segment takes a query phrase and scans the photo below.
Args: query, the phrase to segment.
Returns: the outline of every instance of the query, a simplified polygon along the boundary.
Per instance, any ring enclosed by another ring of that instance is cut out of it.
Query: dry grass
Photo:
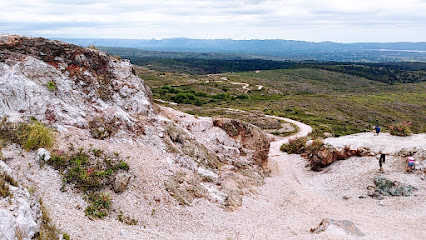
[[[28,124],[21,124],[19,132],[19,138],[22,146],[27,150],[32,150],[43,147],[44,148],[48,148],[52,147],[54,142],[55,138],[51,130],[45,125],[37,121],[33,121]]]

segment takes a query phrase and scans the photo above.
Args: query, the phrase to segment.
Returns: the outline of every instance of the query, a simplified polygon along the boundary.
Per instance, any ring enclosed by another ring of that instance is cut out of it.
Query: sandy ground
[[[426,148],[426,134],[416,135],[406,138],[399,138],[384,134],[376,137],[370,132],[326,140],[329,144],[362,146],[388,151],[389,156],[384,167],[387,173],[382,174],[378,172],[377,160],[373,157],[352,158],[335,163],[322,172],[314,172],[305,168],[306,161],[298,155],[289,155],[279,151],[279,146],[293,136],[279,139],[271,144],[269,167],[272,171],[265,184],[243,199],[243,206],[235,211],[229,212],[206,200],[195,200],[192,207],[178,205],[164,190],[163,182],[171,173],[170,168],[174,167],[167,153],[145,143],[93,140],[84,132],[70,132],[69,136],[63,136],[81,146],[92,146],[119,153],[124,156],[129,156],[128,161],[134,177],[128,190],[119,195],[112,195],[114,209],[112,214],[103,220],[90,221],[84,214],[85,203],[80,195],[71,191],[60,192],[61,181],[57,172],[48,167],[40,168],[34,161],[31,153],[14,153],[22,157],[8,162],[37,188],[37,193],[43,197],[45,206],[49,209],[53,220],[60,229],[70,234],[73,239],[252,239],[356,239],[355,235],[349,235],[336,227],[319,234],[312,234],[309,230],[317,225],[324,218],[352,221],[366,236],[361,239],[426,239],[426,180],[422,180],[420,175],[403,173],[404,164],[402,159],[390,154],[401,148]],[[380,201],[368,197],[358,198],[367,193],[366,187],[373,184],[373,178],[378,175],[411,184],[420,189],[413,197],[387,197]],[[117,221],[118,211],[138,220],[139,225],[131,226]],[[296,136],[304,136],[312,130],[309,126],[289,119],[278,118],[297,124],[301,130]],[[343,199],[344,194],[349,199]]]

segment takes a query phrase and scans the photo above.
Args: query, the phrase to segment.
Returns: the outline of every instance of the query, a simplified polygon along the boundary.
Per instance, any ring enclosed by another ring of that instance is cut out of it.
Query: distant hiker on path
[[[379,168],[380,166],[379,170],[382,172],[384,172],[383,167],[382,169],[382,164],[385,163],[385,154],[381,152],[379,152],[379,157],[378,155],[379,163]]]
[[[407,161],[407,166],[406,171],[407,173],[411,173],[414,166],[414,162],[415,162],[414,158],[411,156],[409,156],[406,161]]]
[[[375,129],[375,135],[379,135],[381,129],[379,125],[376,125],[374,129]]]

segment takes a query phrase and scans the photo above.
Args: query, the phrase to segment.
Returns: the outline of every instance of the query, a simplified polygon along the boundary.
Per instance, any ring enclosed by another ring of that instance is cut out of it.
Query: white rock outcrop
[[[136,76],[133,68],[128,60],[118,60],[102,52],[56,41],[40,38],[21,37],[14,35],[0,35],[0,117],[6,116],[10,119],[18,121],[23,117],[34,117],[43,122],[58,126],[69,125],[87,129],[91,120],[99,118],[108,121],[118,121],[122,128],[131,130],[135,128],[136,117],[140,115],[145,116],[152,116],[151,91],[140,78]]]
[[[9,195],[5,197],[0,197],[0,240],[11,240],[20,239],[20,237],[25,240],[33,239],[32,238],[38,231],[40,227],[40,222],[41,216],[40,205],[36,198],[30,194],[28,190],[20,185],[14,187],[10,182],[4,181],[9,191]],[[3,177],[6,173],[10,178],[13,176],[10,168],[7,164],[0,160],[0,175]]]

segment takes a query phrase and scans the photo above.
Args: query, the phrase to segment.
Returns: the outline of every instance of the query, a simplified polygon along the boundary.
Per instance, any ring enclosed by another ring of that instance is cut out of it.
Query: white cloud
[[[84,37],[161,38],[176,37],[254,39],[279,38],[314,41],[332,41],[345,42],[368,41],[426,41],[426,32],[424,28],[426,21],[426,1],[418,0],[322,0],[318,1],[312,0],[247,0],[243,1],[229,0],[173,0],[167,1],[125,0],[121,1],[103,0],[86,1],[80,0],[69,1],[51,0],[0,0],[0,32],[5,32],[29,35],[61,37]]]

